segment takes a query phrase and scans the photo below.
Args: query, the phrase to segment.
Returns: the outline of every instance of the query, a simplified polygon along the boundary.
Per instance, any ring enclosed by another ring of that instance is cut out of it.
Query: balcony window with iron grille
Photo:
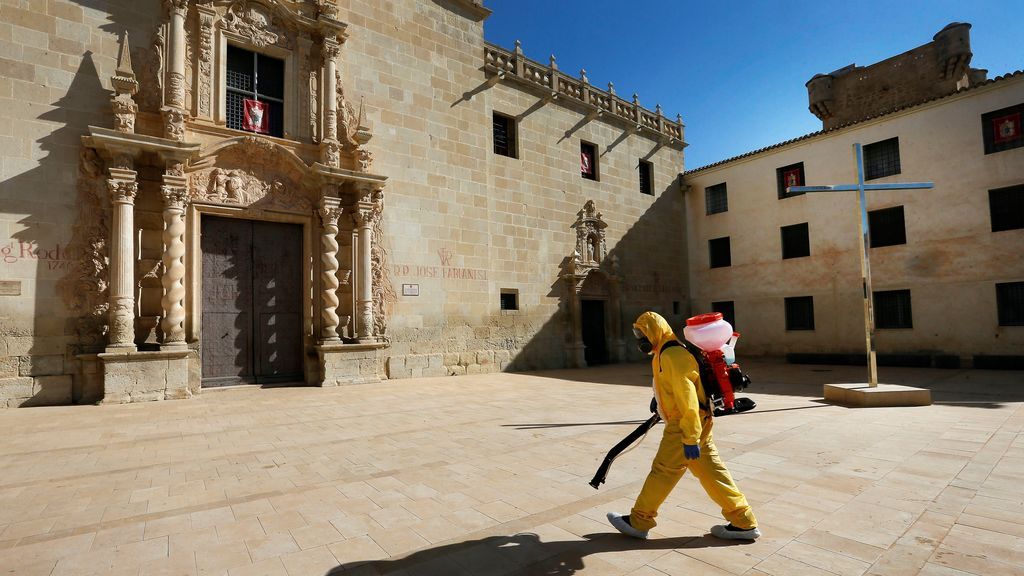
[[[1024,103],[987,113],[982,115],[982,126],[985,154],[991,154],[1024,146],[1024,133],[1022,129],[1024,122]]]
[[[1020,229],[1024,229],[1024,185],[1020,185],[989,191],[990,212],[992,232]]]
[[[793,225],[781,227],[782,257],[784,259],[806,257],[810,255],[809,242],[809,232],[808,223],[802,223]]]
[[[653,176],[653,163],[643,160],[639,160],[639,179],[640,193],[648,195],[653,195],[653,184],[652,180]]]
[[[1024,282],[997,283],[996,285],[998,320],[1000,326],[1024,326]]]
[[[804,167],[802,162],[778,168],[776,169],[777,176],[778,198],[781,199],[801,195],[805,192],[796,192],[790,193],[786,191],[788,187],[805,185],[804,171]]]
[[[901,173],[899,146],[899,138],[892,138],[886,140],[866,145],[863,148],[864,179],[869,180],[876,179]]]
[[[493,139],[494,153],[500,155],[512,158],[518,158],[516,122],[513,118],[496,112],[493,115]]]
[[[581,140],[580,151],[580,162],[581,176],[586,179],[598,181],[599,179],[597,147],[593,144]]]
[[[906,238],[904,212],[903,205],[895,207],[868,212],[869,235],[870,247],[875,248],[887,246],[906,244]]]
[[[284,79],[285,65],[283,60],[240,48],[228,44],[227,57],[226,96],[226,123],[228,128],[267,134],[273,136],[282,137],[284,124]]]
[[[879,329],[909,329],[913,327],[912,322],[911,295],[910,290],[894,290],[890,291],[873,291],[873,306],[875,327]]]
[[[709,215],[728,211],[728,200],[726,183],[721,183],[705,188],[705,192],[706,214]]]
[[[708,241],[709,251],[709,262],[710,268],[728,267],[731,266],[731,258],[730,237],[723,237],[714,239]]]
[[[728,322],[736,331],[737,327],[735,319],[734,301],[720,301],[718,302],[712,302],[711,305],[712,312],[717,312],[722,314],[724,320]]]
[[[787,331],[815,330],[813,300],[813,296],[803,296],[801,297],[789,297],[784,299],[785,311],[785,322]]]

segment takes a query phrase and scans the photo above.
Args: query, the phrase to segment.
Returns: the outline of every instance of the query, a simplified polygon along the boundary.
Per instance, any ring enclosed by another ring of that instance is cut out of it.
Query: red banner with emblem
[[[261,133],[267,133],[269,130],[269,107],[267,103],[251,99],[244,99],[243,129],[250,131]]]
[[[1009,115],[994,118],[992,119],[993,137],[993,142],[998,144],[1012,141],[1021,138],[1021,113],[1017,112]]]

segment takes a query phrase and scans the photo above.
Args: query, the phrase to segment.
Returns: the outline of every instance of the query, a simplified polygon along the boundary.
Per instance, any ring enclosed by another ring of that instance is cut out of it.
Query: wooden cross
[[[787,186],[787,193],[820,192],[834,192],[857,191],[860,209],[860,221],[859,230],[861,235],[860,254],[864,308],[866,345],[868,353],[869,387],[878,387],[876,354],[874,335],[875,330],[874,321],[872,289],[869,256],[869,224],[865,193],[869,190],[890,190],[929,189],[934,187],[934,183],[926,182],[864,184],[862,145],[856,142],[853,146],[858,183],[820,186]]]

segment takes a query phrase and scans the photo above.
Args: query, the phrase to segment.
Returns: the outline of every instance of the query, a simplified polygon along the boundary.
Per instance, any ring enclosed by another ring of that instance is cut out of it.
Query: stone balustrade
[[[654,112],[639,106],[638,97],[634,94],[631,102],[618,97],[609,83],[609,91],[599,89],[589,84],[584,70],[578,79],[560,72],[553,56],[547,66],[525,57],[517,40],[515,49],[511,51],[489,43],[484,44],[485,71],[503,78],[544,90],[555,101],[564,98],[566,102],[581,103],[587,108],[626,122],[639,132],[652,132],[661,136],[660,142],[681,148],[685,146],[683,135],[684,124],[678,114],[675,121],[665,118],[659,106]]]

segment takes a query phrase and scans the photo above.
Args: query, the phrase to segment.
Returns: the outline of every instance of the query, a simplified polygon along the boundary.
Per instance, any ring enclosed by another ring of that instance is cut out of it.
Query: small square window
[[[643,160],[639,160],[639,179],[640,193],[648,195],[653,195],[653,185],[652,181],[653,173],[653,163]]]
[[[787,188],[793,186],[805,186],[804,167],[802,162],[778,168],[776,171],[777,175],[778,198],[781,199],[805,194],[802,192],[797,192],[791,193],[787,192]]]
[[[1024,131],[1022,131],[1022,122],[1024,122],[1024,103],[1014,106],[991,112],[982,115],[982,126],[984,142],[985,154],[989,154],[1024,146]]]
[[[518,297],[518,290],[512,289],[501,289],[500,296],[500,310],[519,310]]]
[[[728,205],[727,188],[726,183],[721,183],[705,188],[706,215],[724,212],[728,211]]]
[[[494,153],[500,155],[512,158],[518,158],[517,149],[516,126],[515,120],[511,117],[495,112],[493,114],[493,139]]]
[[[886,140],[866,145],[863,149],[864,179],[869,180],[876,179],[901,173],[899,146],[898,138],[892,138]]]
[[[997,283],[996,285],[998,320],[1000,326],[1024,326],[1024,282]]]
[[[714,239],[708,241],[709,249],[709,264],[711,268],[727,267],[731,266],[731,258],[730,237],[723,237]]]
[[[913,314],[910,309],[910,290],[887,290],[886,292],[874,292],[874,306],[875,328],[914,328]]]
[[[1012,187],[990,190],[989,195],[992,232],[1020,229],[1024,228],[1024,184]]]
[[[782,255],[782,259],[805,257],[810,255],[809,242],[809,232],[808,223],[802,223],[793,225],[781,227]]]
[[[582,178],[597,181],[599,180],[598,161],[597,149],[596,145],[587,142],[581,141],[580,150],[580,165]]]
[[[722,314],[724,320],[726,321],[736,330],[735,314],[733,301],[720,301],[718,302],[712,302],[711,305],[712,312],[717,312]]]
[[[813,296],[803,296],[801,297],[791,297],[785,298],[785,315],[786,331],[815,330],[814,319]]]
[[[873,248],[896,245],[906,244],[906,237],[903,205],[890,208],[868,212],[870,246]]]

